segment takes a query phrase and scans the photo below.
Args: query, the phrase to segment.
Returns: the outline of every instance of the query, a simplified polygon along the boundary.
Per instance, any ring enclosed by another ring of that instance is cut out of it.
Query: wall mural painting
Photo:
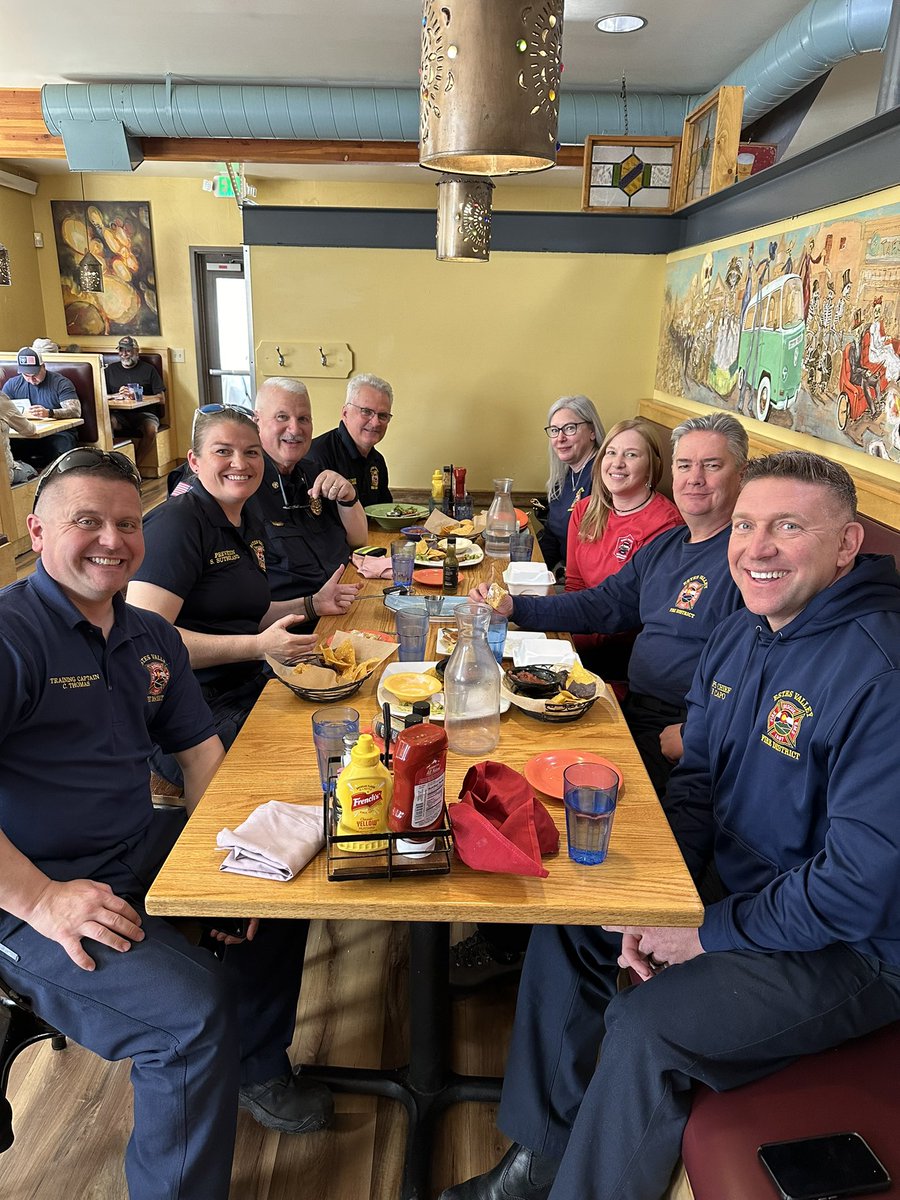
[[[75,335],[160,334],[149,203],[136,201],[88,201],[66,201],[51,201],[67,333]],[[88,248],[101,264],[103,275],[103,292],[82,292],[78,286],[77,269]]]
[[[749,415],[778,426],[858,448],[872,455],[900,462],[900,205],[896,204],[732,246],[669,265],[656,380],[657,389]]]

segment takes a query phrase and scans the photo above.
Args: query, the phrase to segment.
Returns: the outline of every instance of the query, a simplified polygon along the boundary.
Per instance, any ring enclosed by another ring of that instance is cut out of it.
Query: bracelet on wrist
[[[338,505],[342,507],[349,508],[353,507],[358,501],[358,496],[356,493],[351,500],[337,500]]]
[[[317,620],[318,616],[314,603],[314,598],[311,594],[303,598],[305,612],[308,619],[312,621]]]

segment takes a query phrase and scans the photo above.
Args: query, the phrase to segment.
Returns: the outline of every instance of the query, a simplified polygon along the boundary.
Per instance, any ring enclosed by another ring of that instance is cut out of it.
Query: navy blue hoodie
[[[670,779],[665,806],[688,865],[696,879],[711,852],[728,897],[707,907],[700,935],[704,950],[811,951],[839,941],[893,965],[900,965],[900,577],[889,557],[860,555],[853,570],[819,594],[788,624],[773,634],[766,621],[742,609],[719,627],[703,654],[689,696],[683,760]]]
[[[663,533],[644,546],[619,571],[592,588],[548,597],[514,597],[513,619],[523,629],[578,633],[612,633],[644,626],[634,645],[629,666],[630,689],[677,706],[683,705],[701,653],[716,625],[743,605],[740,594],[730,575],[727,558],[730,527],[703,541],[691,543],[683,525]]]

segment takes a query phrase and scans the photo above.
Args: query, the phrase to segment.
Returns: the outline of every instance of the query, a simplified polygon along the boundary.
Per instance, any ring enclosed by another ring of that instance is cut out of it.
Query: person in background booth
[[[128,603],[161,614],[179,630],[226,750],[237,735],[265,683],[264,662],[266,653],[285,663],[313,650],[316,637],[293,632],[292,627],[306,618],[296,601],[272,602],[267,575],[262,526],[247,504],[261,483],[265,462],[255,421],[235,409],[221,408],[211,413],[196,412],[188,461],[196,477],[189,491],[172,497],[154,511],[146,523],[146,557],[128,587]],[[151,757],[151,768],[174,785],[181,782],[177,762],[158,748]]]
[[[17,352],[17,374],[3,385],[2,392],[12,400],[27,401],[24,416],[32,420],[39,419],[61,420],[81,417],[81,405],[74,384],[60,372],[48,370],[39,351],[27,346]],[[10,441],[13,456],[39,470],[78,444],[75,430],[65,430],[37,439],[14,438]]]
[[[165,401],[165,389],[161,377],[153,364],[140,359],[140,346],[134,337],[124,336],[117,343],[119,364],[111,363],[105,368],[106,399],[149,400]],[[139,466],[144,461],[154,445],[163,410],[158,406],[136,408],[132,411],[111,409],[110,415],[113,431],[118,435],[137,439],[135,457]],[[135,389],[137,385],[141,388],[140,398]]]
[[[566,591],[578,591],[593,587],[619,571],[640,548],[662,533],[685,522],[674,503],[656,490],[663,473],[662,453],[656,428],[641,416],[618,422],[607,434],[594,461],[591,494],[574,504],[569,525],[566,564]],[[599,672],[605,679],[620,680],[627,678],[628,662],[636,631],[613,635],[579,634],[572,639],[586,666]]]
[[[591,400],[583,395],[561,397],[551,405],[545,430],[549,440],[548,450],[550,469],[547,485],[547,517],[538,536],[539,545],[548,567],[561,575],[566,563],[568,529],[571,512],[575,504],[591,492],[593,466],[599,446],[605,435],[604,426]]]
[[[818,455],[792,450],[750,462],[732,518],[727,560],[745,604],[712,633],[690,688],[683,761],[671,778],[665,804],[670,825],[696,882],[714,865],[722,888],[705,899],[700,928],[539,926],[533,931],[521,984],[497,1123],[515,1143],[494,1169],[444,1193],[441,1200],[660,1200],[680,1154],[695,1081],[721,1092],[764,1077],[802,1056],[814,1054],[900,1020],[900,810],[896,802],[896,714],[900,706],[900,577],[890,556],[859,555],[863,539],[853,482],[844,468]],[[617,994],[616,955],[645,982]]]
[[[355,489],[360,502],[364,508],[375,504],[390,503],[393,499],[389,486],[387,464],[382,454],[375,447],[383,440],[392,417],[393,392],[390,384],[372,374],[359,374],[349,380],[339,426],[313,439],[308,455],[323,470],[331,470],[346,479]]]
[[[222,759],[223,751],[180,638],[167,621],[124,604],[121,593],[143,556],[139,475],[126,456],[84,446],[65,453],[42,478],[27,523],[38,562],[32,575],[0,591],[0,976],[59,1031],[108,1060],[131,1059],[135,1124],[124,1159],[130,1200],[227,1200],[238,1105],[267,1126],[297,1133],[321,1128],[331,1121],[332,1101],[326,1088],[294,1075],[287,1054],[294,1032],[306,934],[302,921],[250,921],[246,940],[218,937],[229,946],[221,963],[162,918],[148,915],[143,904],[148,888]],[[153,809],[147,756],[155,739],[176,756],[184,775],[186,809]]]

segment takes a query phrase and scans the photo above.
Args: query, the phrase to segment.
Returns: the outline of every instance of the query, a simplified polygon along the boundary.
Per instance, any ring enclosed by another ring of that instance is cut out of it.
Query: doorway
[[[200,405],[213,404],[253,407],[251,388],[252,369],[249,324],[249,299],[242,248],[210,248],[190,247],[192,284]]]

